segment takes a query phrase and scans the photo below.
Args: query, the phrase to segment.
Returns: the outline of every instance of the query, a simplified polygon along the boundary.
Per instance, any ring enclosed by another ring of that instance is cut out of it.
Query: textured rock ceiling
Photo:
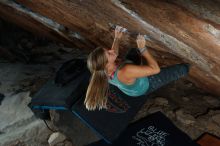
[[[12,1],[6,0],[0,0],[0,17],[8,21],[11,21],[36,34],[46,36],[71,46],[77,47],[86,50],[90,51],[99,45],[103,46],[110,47],[113,40],[112,27],[117,24],[121,25],[127,28],[130,34],[126,34],[121,46],[121,56],[129,47],[135,47],[135,34],[139,33],[146,34],[147,44],[161,65],[165,65],[183,62],[188,62],[193,65],[190,74],[190,79],[200,87],[213,94],[220,95],[220,90],[217,88],[220,87],[220,2],[216,0],[209,1],[205,0],[137,0],[86,0],[16,0]]]

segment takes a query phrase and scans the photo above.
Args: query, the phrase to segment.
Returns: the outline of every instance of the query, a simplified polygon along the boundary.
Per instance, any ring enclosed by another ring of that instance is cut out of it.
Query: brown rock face
[[[37,32],[70,45],[74,45],[86,50],[91,50],[100,45],[106,47],[110,47],[113,40],[113,35],[111,32],[112,25],[118,24],[127,28],[130,33],[126,34],[122,43],[121,52],[122,55],[129,47],[135,47],[135,34],[140,33],[146,35],[147,45],[152,48],[151,50],[161,65],[184,62],[188,62],[193,65],[190,74],[191,80],[204,89],[213,94],[220,95],[220,90],[217,89],[220,85],[220,1],[195,0],[191,1],[175,0],[142,0],[138,1],[134,0],[82,0],[26,0],[16,0],[16,3],[11,1],[3,0],[0,3],[0,17],[18,24],[31,31]]]

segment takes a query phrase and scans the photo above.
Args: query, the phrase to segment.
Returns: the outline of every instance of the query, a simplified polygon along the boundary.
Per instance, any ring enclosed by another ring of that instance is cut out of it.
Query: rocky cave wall
[[[89,52],[97,46],[101,46],[110,47],[113,40],[113,36],[112,29],[118,24],[128,29],[129,33],[127,33],[122,41],[121,50],[120,54],[123,56],[127,49],[135,46],[135,40],[136,34],[140,33],[146,35],[147,43],[150,49],[161,65],[167,65],[175,63],[188,62],[192,64],[192,68],[190,72],[190,80],[200,87],[212,94],[220,95],[220,90],[217,89],[220,85],[220,1],[216,0],[209,1],[203,0],[154,0],[103,0],[44,0],[0,0],[0,17],[21,26],[25,29],[41,36],[45,36],[57,41],[64,43],[67,45],[76,47]]]

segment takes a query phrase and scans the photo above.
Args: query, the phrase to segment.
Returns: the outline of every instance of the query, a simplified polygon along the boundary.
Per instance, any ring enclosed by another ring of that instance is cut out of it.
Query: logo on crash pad
[[[126,101],[127,100],[125,100],[118,95],[117,92],[116,92],[113,90],[110,91],[112,92],[109,92],[108,96],[107,109],[108,112],[119,113],[123,113],[127,112],[127,111],[130,107]]]
[[[170,135],[168,134],[170,133],[167,133],[161,130],[157,130],[157,128],[153,126],[149,126],[148,128],[143,128],[137,132],[135,136],[132,136],[132,139],[136,140],[137,142],[136,144],[139,146],[165,146],[166,142],[166,136]]]

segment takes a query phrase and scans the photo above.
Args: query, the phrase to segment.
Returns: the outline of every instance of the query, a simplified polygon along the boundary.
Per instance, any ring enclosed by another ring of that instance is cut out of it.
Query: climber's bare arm
[[[120,39],[118,38],[114,38],[114,39],[111,49],[114,50],[117,55],[119,54],[119,45]]]
[[[113,43],[111,49],[116,51],[115,52],[118,56],[119,52],[119,45],[121,38],[123,34],[122,30],[124,29],[124,28],[120,26],[116,26],[115,30],[115,34]]]
[[[148,65],[140,65],[126,64],[121,70],[123,73],[125,77],[125,78],[129,79],[133,79],[141,77],[148,76],[152,75],[157,74],[160,72],[160,68],[157,62],[154,58],[150,53],[148,50],[146,50],[142,52],[142,56],[145,58],[148,63]],[[144,48],[146,43],[144,37],[141,35],[140,34],[137,38],[137,45],[139,49],[140,49]]]
[[[146,65],[137,65],[131,64],[127,64],[120,70],[121,74],[123,74],[125,78],[130,79],[135,79],[137,78],[150,76],[156,74],[158,74],[160,72],[160,68],[154,67],[156,68]]]

